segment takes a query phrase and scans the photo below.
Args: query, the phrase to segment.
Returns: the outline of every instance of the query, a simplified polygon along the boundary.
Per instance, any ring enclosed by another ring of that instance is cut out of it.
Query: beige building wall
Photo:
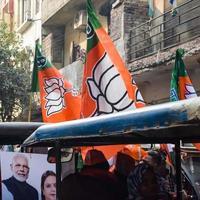
[[[44,8],[42,12],[42,19],[43,23],[45,21],[53,15],[51,14],[55,14],[56,10],[57,11],[70,1],[71,0],[43,0],[43,8]]]
[[[15,8],[17,15],[15,15],[15,17],[16,31],[21,35],[23,44],[24,46],[33,51],[34,51],[36,39],[37,40],[41,42],[41,6],[42,0],[25,0],[27,1],[21,0],[15,0],[16,2],[16,6]],[[25,1],[26,3],[26,4],[24,3]]]
[[[86,37],[86,27],[85,27],[82,29],[74,29],[74,21],[70,22],[65,26],[65,33],[64,56],[64,66],[68,65],[72,63],[72,56],[73,42],[78,45],[80,45],[81,49],[85,49],[86,51],[86,42],[87,44]],[[107,25],[107,21],[106,17],[100,16],[99,14],[99,19],[102,25],[106,30],[107,32],[108,28]]]

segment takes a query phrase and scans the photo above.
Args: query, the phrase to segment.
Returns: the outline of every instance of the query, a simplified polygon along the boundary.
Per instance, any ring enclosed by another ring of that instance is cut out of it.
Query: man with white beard
[[[38,200],[38,193],[36,189],[25,181],[28,179],[29,171],[29,165],[28,160],[26,156],[22,154],[17,154],[13,156],[12,163],[10,164],[11,170],[13,174],[11,177],[7,179],[2,181],[2,200],[28,200],[26,199],[33,200]]]

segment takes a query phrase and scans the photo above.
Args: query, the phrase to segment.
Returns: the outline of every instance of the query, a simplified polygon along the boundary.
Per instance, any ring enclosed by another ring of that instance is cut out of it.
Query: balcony
[[[42,22],[43,26],[59,26],[66,25],[66,23],[74,18],[74,16],[78,11],[87,9],[86,8],[86,1],[84,0],[43,0],[42,3]],[[97,8],[102,6],[107,0],[96,0],[94,4],[99,6]]]
[[[191,41],[200,36],[200,0],[189,0],[185,3],[184,3],[177,7],[177,13],[174,17],[170,11],[169,11],[160,16],[156,17],[149,21],[131,30],[130,33],[127,49],[127,59],[128,63],[130,63],[155,54],[161,51],[165,51],[171,48]]]

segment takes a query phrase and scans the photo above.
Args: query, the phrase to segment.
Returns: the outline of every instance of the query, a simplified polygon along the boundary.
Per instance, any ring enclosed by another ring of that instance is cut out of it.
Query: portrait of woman
[[[41,181],[41,200],[56,200],[56,174],[52,171],[46,171],[42,174]]]

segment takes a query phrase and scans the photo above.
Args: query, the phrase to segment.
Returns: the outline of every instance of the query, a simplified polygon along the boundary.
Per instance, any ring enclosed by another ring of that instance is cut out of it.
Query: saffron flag
[[[32,90],[33,92],[37,91],[37,75],[38,77],[40,96],[41,105],[43,120],[45,122],[49,122],[53,123],[56,122],[60,122],[70,120],[74,120],[80,118],[80,108],[81,102],[80,97],[73,89],[72,85],[64,79],[64,78],[56,68],[43,56],[41,52],[38,44],[36,44],[35,55],[35,59],[33,72],[32,85]]]
[[[102,26],[97,17],[92,4],[91,0],[87,0],[88,23],[87,26],[87,51],[82,88],[82,98],[81,113],[82,117],[89,117],[118,112],[128,110],[132,110],[136,108],[142,107],[145,105],[142,97],[136,85],[121,58],[110,38]]]
[[[87,11],[88,15],[87,34],[87,51],[82,88],[82,94],[81,115],[83,118],[96,116],[118,112],[128,110],[132,110],[136,108],[143,107],[145,104],[141,95],[135,83],[132,79],[130,74],[122,60],[110,38],[102,26],[97,17],[95,11],[91,2],[91,0],[87,0]],[[124,148],[124,145],[107,146],[95,147],[95,148],[102,151],[105,155],[107,159],[111,158],[114,155],[120,150]],[[85,153],[89,148],[82,148],[82,152],[83,158]]]
[[[196,91],[195,90],[192,84],[191,80],[188,75],[186,70],[185,65],[182,58],[184,54],[184,50],[182,49],[177,49],[176,53],[175,64],[174,68],[173,68],[171,81],[170,92],[170,101],[175,101],[192,98],[193,97],[197,97]],[[200,150],[200,144],[194,144],[195,147]]]

